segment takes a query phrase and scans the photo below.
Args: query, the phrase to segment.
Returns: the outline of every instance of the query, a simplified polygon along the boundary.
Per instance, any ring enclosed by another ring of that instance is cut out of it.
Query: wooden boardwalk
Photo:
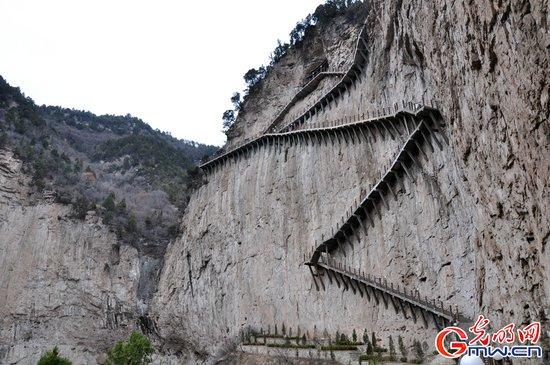
[[[363,139],[370,144],[369,135],[375,143],[379,138],[397,138],[404,133],[398,128],[410,128],[410,120],[414,119],[420,111],[428,110],[436,111],[433,109],[409,102],[402,102],[400,107],[396,105],[392,108],[388,108],[383,112],[378,113],[374,112],[365,113],[348,118],[316,124],[304,124],[292,131],[269,133],[261,135],[250,141],[234,148],[220,155],[215,156],[200,166],[206,174],[213,172],[234,160],[238,160],[248,157],[261,148],[273,148],[280,149],[285,145],[328,143],[342,142],[347,143]]]
[[[342,264],[329,257],[326,257],[315,263],[305,263],[309,266],[317,290],[326,290],[325,284],[334,284],[346,291],[350,291],[363,297],[370,301],[374,301],[379,306],[381,302],[387,309],[391,303],[396,314],[400,313],[407,319],[411,319],[416,323],[420,318],[426,328],[433,323],[438,330],[446,326],[471,322],[471,320],[461,314],[456,307],[446,306],[442,301],[431,300],[426,297],[421,297],[417,291],[409,290],[405,287],[393,284],[364,272]]]

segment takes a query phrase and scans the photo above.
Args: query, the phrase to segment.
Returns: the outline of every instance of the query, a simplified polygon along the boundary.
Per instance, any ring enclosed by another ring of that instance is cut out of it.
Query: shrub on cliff
[[[37,365],[72,365],[71,361],[67,359],[60,356],[59,357],[59,352],[57,346],[52,349],[52,350],[47,352],[41,356],[40,360],[38,361]]]
[[[154,350],[150,340],[142,334],[136,331],[134,331],[130,336],[127,341],[120,341],[110,350],[108,352],[107,364],[112,365],[137,365],[148,364],[152,361],[150,357]]]
[[[263,66],[261,66],[257,69],[253,68],[249,70],[245,73],[243,77],[249,89],[252,88],[265,78],[265,77],[267,73],[267,69]]]
[[[102,204],[104,209],[103,216],[104,223],[109,223],[112,219],[115,212],[115,195],[111,192],[110,192],[105,199]]]
[[[73,205],[73,213],[75,217],[81,220],[84,220],[90,207],[90,203],[87,198],[83,195],[79,195],[76,199],[75,203]]]
[[[226,134],[237,118],[238,112],[247,99],[268,75],[271,71],[276,63],[280,61],[293,49],[301,47],[302,43],[316,26],[328,23],[338,16],[345,16],[346,21],[357,21],[357,19],[365,19],[368,9],[363,0],[326,0],[324,4],[319,5],[313,13],[308,15],[303,19],[297,22],[296,26],[291,31],[289,35],[289,43],[277,39],[277,45],[270,55],[270,63],[266,66],[263,65],[257,68],[251,68],[243,76],[247,86],[244,92],[244,101],[239,99],[239,105],[232,110],[228,109],[222,114],[223,130]]]
[[[230,109],[229,109],[225,111],[222,116],[223,125],[223,129],[226,130],[234,123],[236,118],[235,115],[235,111]]]

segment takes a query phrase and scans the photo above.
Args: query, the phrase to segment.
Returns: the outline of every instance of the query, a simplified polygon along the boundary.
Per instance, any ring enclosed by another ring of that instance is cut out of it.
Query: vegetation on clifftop
[[[236,120],[239,112],[243,105],[249,95],[259,88],[263,81],[269,74],[275,64],[283,59],[288,53],[297,48],[301,47],[305,39],[309,37],[313,37],[314,27],[321,27],[329,22],[338,16],[345,16],[347,20],[351,21],[358,18],[363,18],[365,9],[363,0],[326,0],[326,2],[318,6],[315,11],[299,21],[289,34],[289,42],[283,42],[277,39],[277,45],[269,57],[271,62],[266,66],[262,65],[257,68],[251,68],[245,73],[243,77],[247,87],[244,91],[242,102],[240,99],[240,93],[236,92],[231,99],[234,108],[226,110],[222,115],[223,129],[226,133]],[[239,95],[239,102],[235,103],[235,95]]]

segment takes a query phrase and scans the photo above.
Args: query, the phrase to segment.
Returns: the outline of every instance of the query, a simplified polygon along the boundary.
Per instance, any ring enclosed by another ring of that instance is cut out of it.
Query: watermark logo
[[[464,355],[501,358],[508,357],[528,358],[535,357],[542,357],[542,348],[536,345],[540,339],[541,333],[541,327],[540,322],[533,322],[521,328],[516,328],[515,324],[511,323],[492,334],[487,332],[486,327],[490,324],[490,320],[481,315],[479,315],[474,325],[468,328],[472,336],[469,336],[467,332],[461,328],[454,326],[446,327],[437,334],[435,341],[435,345],[437,350],[441,356],[451,359],[458,358]]]

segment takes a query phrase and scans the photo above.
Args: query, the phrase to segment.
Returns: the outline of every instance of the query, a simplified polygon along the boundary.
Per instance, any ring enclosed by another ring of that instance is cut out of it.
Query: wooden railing
[[[373,214],[381,215],[379,204],[388,208],[386,196],[390,196],[397,200],[396,190],[399,183],[404,189],[404,185],[401,180],[406,175],[413,183],[415,180],[410,170],[413,166],[420,167],[417,155],[421,155],[427,159],[427,153],[423,150],[427,148],[434,152],[434,144],[442,150],[443,144],[440,138],[446,139],[445,135],[441,130],[443,126],[435,109],[422,107],[416,114],[404,113],[404,118],[409,120],[406,129],[412,123],[412,130],[390,166],[384,174],[368,192],[362,192],[359,200],[355,200],[353,206],[347,210],[335,229],[331,229],[330,238],[318,244],[310,260],[314,263],[322,252],[339,248],[345,256],[343,245],[349,239],[355,237],[360,230],[366,230],[366,221],[374,225]],[[393,120],[384,115],[383,120]],[[391,132],[391,128],[386,128],[387,132]]]
[[[337,223],[335,228],[331,228],[329,238],[315,245],[305,263],[309,266],[317,289],[324,284],[320,275],[324,272],[331,283],[339,274],[343,282],[345,277],[349,282],[346,288],[351,288],[355,292],[360,292],[360,285],[365,285],[365,295],[368,289],[382,293],[382,297],[389,296],[397,312],[399,308],[407,316],[404,303],[409,306],[411,315],[416,322],[415,308],[420,311],[426,324],[426,313],[430,314],[438,328],[449,323],[466,322],[471,320],[459,313],[458,308],[453,308],[426,297],[422,298],[417,291],[407,291],[406,287],[390,284],[365,272],[338,263],[330,256],[336,249],[346,257],[346,243],[353,247],[352,241],[356,238],[358,242],[361,232],[367,233],[367,225],[375,226],[373,216],[381,214],[382,207],[389,209],[387,197],[397,198],[399,185],[405,190],[402,180],[405,176],[413,182],[415,181],[412,169],[416,167],[420,168],[420,155],[427,160],[429,151],[435,152],[435,146],[442,150],[443,144],[449,142],[443,131],[444,123],[439,112],[433,108],[410,103],[393,115],[383,111],[369,121],[383,120],[390,125],[385,127],[387,134],[391,134],[393,123],[401,121],[400,116],[405,120],[404,128],[409,132],[391,165],[368,192],[361,190],[360,195]],[[357,125],[354,118],[345,118],[341,121],[299,125],[295,131],[303,131],[321,129],[335,129]],[[393,129],[396,135],[400,131]]]
[[[273,132],[277,130],[283,132],[296,125],[304,123],[319,112],[331,107],[332,104],[337,102],[344,95],[350,92],[351,87],[354,86],[357,81],[361,80],[361,75],[368,61],[367,54],[366,23],[362,28],[358,36],[352,63],[339,82],[326,93],[310,106],[303,111],[298,117],[283,127],[276,129],[277,124],[283,119],[279,118],[274,120],[267,129],[266,132]]]
[[[254,139],[221,154],[213,156],[199,167],[207,173],[214,171],[218,167],[234,159],[244,156],[248,156],[250,152],[267,145],[271,146],[275,144],[279,146],[286,141],[293,143],[297,140],[299,142],[307,142],[309,138],[317,138],[316,136],[312,137],[310,133],[321,132],[324,139],[325,134],[331,137],[346,132],[350,134],[359,132],[363,132],[363,128],[370,132],[372,128],[378,133],[383,136],[389,135],[394,138],[395,126],[390,122],[393,120],[400,120],[406,115],[414,116],[421,110],[428,109],[433,110],[433,108],[427,107],[417,103],[407,102],[402,102],[391,107],[382,108],[379,112],[367,112],[347,118],[319,123],[309,123],[298,126],[294,130],[257,135]],[[347,140],[346,134],[344,137]]]
[[[418,311],[427,327],[428,321],[426,314],[430,315],[438,328],[446,325],[471,322],[471,320],[459,312],[458,307],[444,304],[441,300],[430,299],[426,296],[422,297],[417,290],[408,290],[406,286],[395,285],[383,279],[341,263],[327,255],[316,262],[304,262],[310,268],[317,290],[326,290],[324,276],[327,283],[335,283],[346,290],[351,289],[355,294],[366,295],[369,300],[373,299],[378,303],[382,300],[387,308],[391,302],[397,314],[399,311],[409,319],[409,315],[416,321]]]
[[[335,262],[329,255],[338,248],[345,257],[345,243],[367,227],[367,221],[374,228],[373,214],[382,215],[378,205],[390,208],[385,197],[390,196],[397,200],[398,184],[405,190],[402,180],[405,176],[414,182],[413,167],[420,167],[419,156],[428,157],[425,148],[434,153],[436,147],[443,149],[443,142],[450,143],[443,132],[444,124],[438,109],[421,104],[404,102],[372,112],[367,112],[360,115],[346,116],[337,120],[308,122],[316,115],[339,101],[361,78],[367,62],[367,45],[364,26],[360,32],[355,49],[353,61],[346,72],[328,71],[328,65],[322,66],[310,74],[302,88],[274,119],[264,133],[254,136],[252,140],[213,157],[200,166],[207,174],[226,164],[251,155],[255,151],[263,147],[279,149],[285,144],[333,143],[342,139],[346,142],[363,138],[368,141],[366,134],[403,139],[399,128],[406,130],[408,136],[391,165],[368,193],[362,190],[359,198],[331,231],[329,238],[316,245],[305,263],[310,269],[317,288],[325,286],[321,275],[326,274],[328,281],[335,281],[340,287],[340,278],[344,287],[368,296],[370,291],[378,304],[379,296],[386,305],[391,301],[397,313],[399,309],[407,316],[406,305],[414,321],[418,310],[427,326],[426,314],[430,315],[438,328],[446,324],[470,321],[459,310],[422,296],[416,291],[407,291],[406,287],[390,284],[369,274]],[[310,106],[301,111],[291,122],[277,129],[278,125],[296,102],[315,89],[322,78],[329,74],[342,75],[340,81]]]
[[[302,84],[302,85],[306,85],[308,83],[315,77],[319,74],[323,72],[325,72],[329,70],[329,65],[327,60],[325,59],[320,65],[316,67],[307,75]]]

